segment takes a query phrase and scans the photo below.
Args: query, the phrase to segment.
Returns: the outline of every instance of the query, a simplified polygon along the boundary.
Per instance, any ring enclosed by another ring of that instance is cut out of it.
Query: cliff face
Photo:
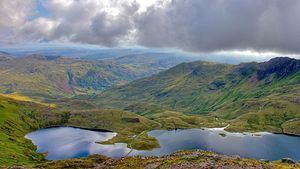
[[[283,78],[288,76],[300,70],[300,60],[298,60],[286,57],[279,57],[277,58],[272,59],[269,61],[258,64],[258,68],[257,75],[258,79],[260,80],[272,74],[276,74],[278,78]]]

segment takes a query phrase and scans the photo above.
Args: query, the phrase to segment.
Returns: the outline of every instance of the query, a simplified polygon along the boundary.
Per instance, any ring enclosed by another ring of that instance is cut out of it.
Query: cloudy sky
[[[68,43],[91,44],[108,47],[139,46],[162,48],[171,48],[183,50],[189,52],[197,52],[204,53],[225,51],[275,53],[300,55],[300,0],[294,0],[39,0],[0,0],[0,44],[19,44],[44,42],[55,43]]]

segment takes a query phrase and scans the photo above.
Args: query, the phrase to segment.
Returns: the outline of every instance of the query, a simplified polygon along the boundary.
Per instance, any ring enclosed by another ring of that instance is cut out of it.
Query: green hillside
[[[5,165],[23,165],[34,164],[44,159],[43,155],[35,153],[35,146],[28,140],[24,138],[25,134],[42,126],[43,121],[36,121],[36,115],[40,113],[49,111],[49,108],[42,105],[31,102],[26,102],[18,101],[1,96],[0,97],[0,166]],[[54,118],[49,117],[49,121]],[[52,116],[55,117],[54,113]]]
[[[275,58],[267,62],[261,63],[245,63],[238,65],[231,65],[202,62],[183,63],[168,70],[160,73],[151,77],[141,79],[124,86],[116,87],[110,90],[105,91],[96,98],[96,103],[100,106],[108,106],[126,108],[138,103],[147,104],[151,103],[157,107],[161,106],[167,109],[179,111],[189,114],[219,118],[225,120],[232,125],[227,130],[238,131],[258,131],[265,130],[275,132],[282,132],[300,134],[299,127],[296,127],[300,114],[299,110],[300,106],[300,61],[295,59],[285,58]]]

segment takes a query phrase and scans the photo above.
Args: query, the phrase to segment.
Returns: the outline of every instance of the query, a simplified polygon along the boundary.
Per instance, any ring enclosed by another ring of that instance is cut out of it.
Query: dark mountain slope
[[[288,76],[300,70],[300,61],[298,60],[285,57],[280,57],[278,58],[274,58],[267,62],[261,63],[258,65],[258,69],[257,76],[258,74],[258,79],[261,79],[266,78],[266,77],[275,73],[276,74],[278,78],[283,78]]]

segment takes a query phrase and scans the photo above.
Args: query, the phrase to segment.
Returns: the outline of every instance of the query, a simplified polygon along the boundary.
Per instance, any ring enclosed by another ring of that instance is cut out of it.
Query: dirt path
[[[133,151],[132,144],[136,139],[144,133],[147,131],[144,131],[134,137],[132,141],[131,140],[131,144],[130,142],[128,147],[131,149],[124,157],[126,157]]]

